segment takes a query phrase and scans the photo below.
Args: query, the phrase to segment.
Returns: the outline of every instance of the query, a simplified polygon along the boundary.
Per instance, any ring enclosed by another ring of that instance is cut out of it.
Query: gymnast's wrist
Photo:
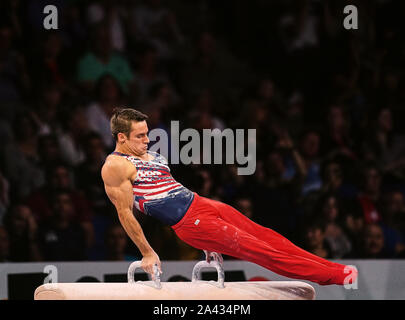
[[[146,251],[142,253],[143,257],[150,257],[156,255],[155,251],[151,248]]]

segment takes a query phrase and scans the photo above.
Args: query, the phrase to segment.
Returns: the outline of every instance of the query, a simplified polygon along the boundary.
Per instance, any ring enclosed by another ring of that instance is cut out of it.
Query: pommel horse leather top
[[[221,262],[215,261],[200,261],[194,266],[191,282],[160,282],[160,275],[155,267],[154,281],[134,281],[135,270],[141,266],[141,261],[136,261],[131,264],[128,270],[128,283],[54,283],[44,284],[35,289],[34,300],[315,300],[315,290],[311,285],[300,281],[260,281],[224,282],[224,273]],[[204,281],[199,279],[201,268],[213,267],[217,269],[218,275],[218,281]]]

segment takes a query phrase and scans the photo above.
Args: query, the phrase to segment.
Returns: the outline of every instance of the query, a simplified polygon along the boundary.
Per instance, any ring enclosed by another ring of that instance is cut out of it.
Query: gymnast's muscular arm
[[[101,173],[107,195],[114,205],[117,211],[119,219],[123,227],[131,239],[136,245],[143,256],[141,267],[147,272],[151,274],[153,279],[153,265],[157,265],[161,274],[161,264],[158,256],[149,244],[145,237],[142,229],[139,223],[133,214],[133,195],[131,178],[136,176],[136,168],[125,159],[117,156],[109,156],[102,168]]]

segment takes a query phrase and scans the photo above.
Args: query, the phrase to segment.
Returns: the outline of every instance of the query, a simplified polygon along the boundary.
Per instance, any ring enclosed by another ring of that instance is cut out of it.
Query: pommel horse
[[[145,281],[135,281],[134,277],[136,269],[141,268],[141,261],[132,262],[128,269],[128,283],[50,283],[39,286],[34,293],[34,300],[315,300],[315,290],[311,285],[300,281],[259,281],[225,282],[222,255],[212,252],[208,254],[210,259],[196,263],[193,269],[191,282],[161,282],[157,267],[154,268],[153,280]],[[216,268],[218,275],[218,281],[204,281],[199,278],[203,268]]]

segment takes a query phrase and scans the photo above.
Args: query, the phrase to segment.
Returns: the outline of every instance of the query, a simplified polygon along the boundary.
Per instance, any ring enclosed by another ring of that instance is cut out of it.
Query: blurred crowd
[[[173,165],[170,170],[177,181],[201,195],[228,203],[253,220],[282,234],[304,249],[328,259],[388,259],[405,257],[405,128],[402,124],[405,115],[404,58],[405,2],[389,0],[265,0],[240,1],[187,0],[2,0],[0,4],[0,236],[0,262],[44,261],[135,260],[142,257],[120,225],[115,210],[106,195],[100,173],[103,162],[115,145],[109,129],[109,119],[116,106],[132,107],[147,114],[149,129],[160,128],[170,133],[170,121],[178,120],[181,128],[208,129],[256,129],[257,160],[255,174],[246,176],[238,175],[236,165]],[[162,260],[185,260],[200,259],[202,253],[178,240],[171,229],[148,217],[135,212],[150,243]],[[345,4],[357,5],[359,17],[359,30],[346,30],[343,26]],[[51,3],[58,8],[58,30],[45,30],[43,8]]]

